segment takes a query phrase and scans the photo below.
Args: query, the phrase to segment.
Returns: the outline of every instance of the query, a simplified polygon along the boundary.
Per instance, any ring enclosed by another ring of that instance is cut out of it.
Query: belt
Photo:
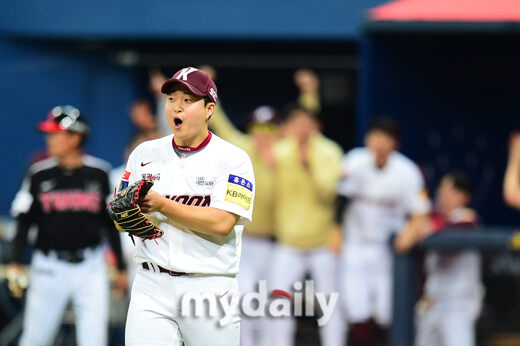
[[[187,274],[184,272],[178,272],[166,269],[158,265],[154,265],[159,269],[159,272],[168,274],[171,276],[181,276]],[[146,270],[156,271],[152,268],[149,267],[151,267],[147,262],[143,262],[142,265],[142,267]]]
[[[50,255],[54,256],[58,259],[70,263],[79,263],[85,260],[90,252],[93,250],[93,247],[89,247],[70,251],[66,250],[60,250],[44,249],[40,250],[47,256]]]

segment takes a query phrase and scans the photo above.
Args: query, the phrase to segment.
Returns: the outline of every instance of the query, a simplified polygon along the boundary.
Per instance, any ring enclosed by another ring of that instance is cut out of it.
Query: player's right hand
[[[142,211],[147,214],[157,211],[160,211],[164,204],[164,203],[168,201],[168,200],[157,192],[153,190],[149,190],[147,194],[139,201],[139,205]]]
[[[314,71],[307,69],[298,69],[294,74],[294,82],[298,89],[303,93],[317,93],[319,88],[319,79],[317,75]]]

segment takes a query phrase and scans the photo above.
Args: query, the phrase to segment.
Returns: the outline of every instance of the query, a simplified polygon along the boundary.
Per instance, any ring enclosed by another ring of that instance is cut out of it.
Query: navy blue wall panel
[[[0,177],[2,181],[11,182],[0,193],[0,213],[6,213],[8,209],[29,158],[34,151],[45,146],[43,135],[37,133],[35,127],[37,122],[45,119],[47,112],[56,104],[71,104],[76,106],[85,114],[92,125],[92,138],[87,143],[87,150],[117,165],[122,161],[121,154],[124,144],[131,129],[126,112],[129,104],[136,94],[136,83],[132,73],[124,68],[109,65],[100,57],[83,55],[33,44],[31,46],[0,39],[0,126],[2,133],[0,137],[1,169]]]
[[[360,72],[360,91],[358,131],[358,143],[370,117],[381,113],[398,119],[403,129],[402,151],[420,164],[424,171],[431,191],[438,181],[442,173],[453,168],[464,169],[472,175],[475,183],[475,196],[473,204],[481,214],[484,222],[498,224],[513,224],[518,222],[518,214],[505,206],[501,196],[501,185],[506,162],[508,137],[511,130],[520,128],[520,102],[518,98],[518,87],[520,50],[515,42],[515,36],[501,35],[490,36],[480,35],[373,35],[363,40],[362,55],[363,67]]]
[[[98,38],[173,38],[177,39],[198,38],[227,39],[231,38],[294,39],[353,39],[359,32],[359,25],[363,17],[363,11],[387,0],[354,0],[294,1],[256,0],[249,1],[227,0],[170,1],[166,0],[145,1],[141,0],[93,1],[74,1],[58,0],[54,1],[20,0],[13,2],[0,2],[0,33],[41,37]]]

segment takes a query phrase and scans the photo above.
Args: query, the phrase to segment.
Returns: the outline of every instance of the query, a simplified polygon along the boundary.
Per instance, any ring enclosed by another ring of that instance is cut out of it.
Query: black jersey
[[[21,261],[27,241],[27,234],[31,225],[37,225],[38,231],[35,247],[44,251],[53,250],[72,251],[97,246],[101,243],[103,230],[107,231],[107,235],[121,268],[123,265],[119,235],[106,211],[106,199],[110,192],[108,173],[110,167],[107,162],[85,154],[82,158],[83,165],[73,169],[68,169],[58,166],[56,159],[51,158],[40,161],[30,166],[21,188],[13,202],[12,211],[18,218],[18,228],[13,251],[13,260],[17,262]]]

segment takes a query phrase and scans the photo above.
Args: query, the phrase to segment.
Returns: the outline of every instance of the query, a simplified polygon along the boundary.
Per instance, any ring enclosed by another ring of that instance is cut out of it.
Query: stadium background
[[[477,7],[470,1],[424,1],[402,0],[368,13],[386,0],[266,1],[210,1],[182,2],[126,0],[110,2],[94,1],[82,2],[25,0],[0,3],[0,141],[2,165],[0,176],[5,185],[0,194],[0,215],[6,215],[31,153],[44,146],[43,137],[36,135],[35,124],[56,104],[74,104],[88,116],[93,128],[87,147],[89,151],[107,160],[115,166],[121,164],[123,148],[132,130],[127,114],[129,105],[134,99],[147,95],[147,68],[159,65],[167,75],[184,65],[212,64],[218,69],[221,100],[228,114],[238,125],[245,126],[248,110],[262,103],[281,107],[298,94],[292,82],[292,73],[299,67],[312,67],[321,77],[324,111],[321,118],[327,135],[340,143],[345,150],[362,143],[362,135],[371,116],[382,114],[399,119],[403,134],[402,151],[421,165],[431,189],[445,170],[456,167],[466,169],[477,183],[474,204],[486,224],[508,226],[517,225],[518,214],[505,206],[501,196],[501,184],[506,162],[509,131],[520,128],[518,88],[520,52],[518,41],[520,30],[520,7],[512,1],[481,1]]]

